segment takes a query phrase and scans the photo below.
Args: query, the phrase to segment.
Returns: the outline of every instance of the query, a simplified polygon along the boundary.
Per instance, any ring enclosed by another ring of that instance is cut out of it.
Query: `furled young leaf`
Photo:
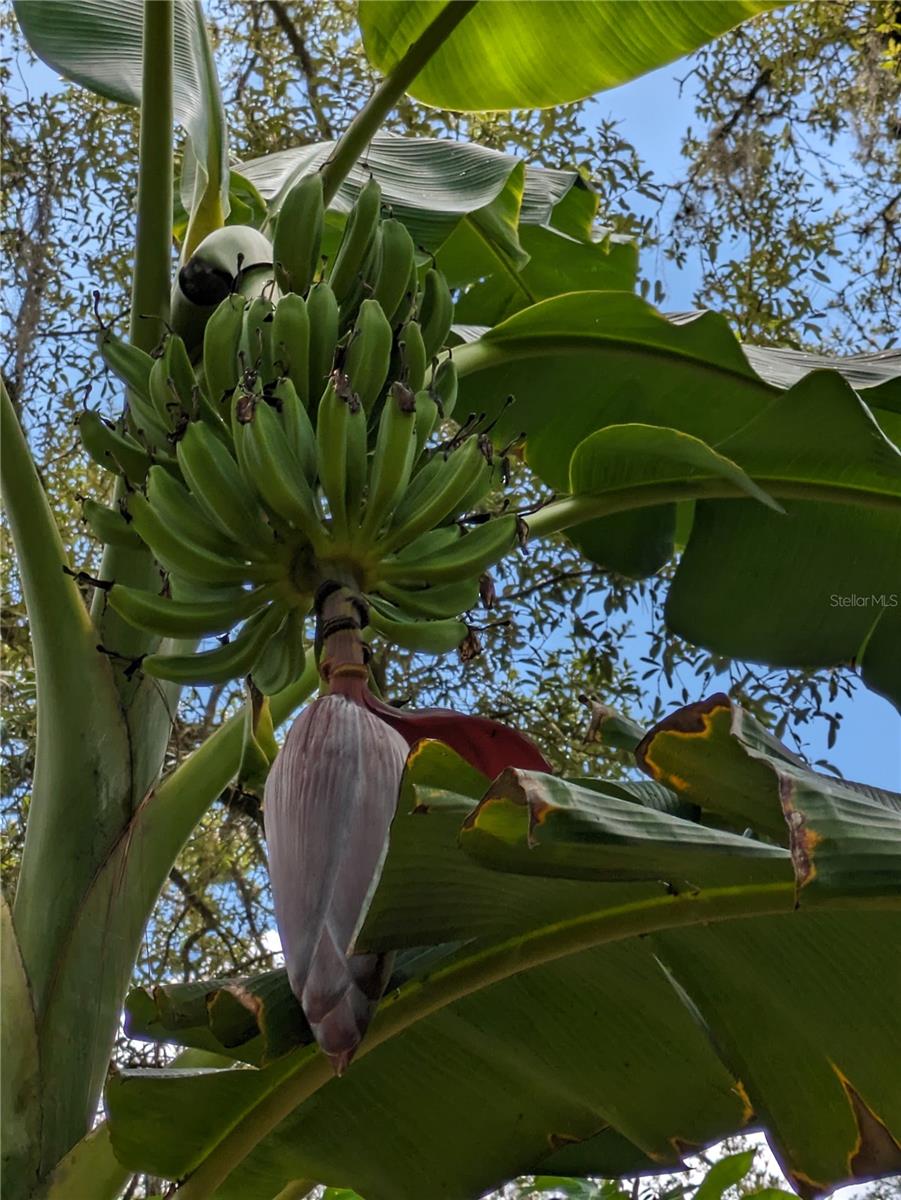
[[[409,94],[429,105],[462,111],[550,106],[576,100],[624,82],[685,55],[758,12],[775,6],[768,0],[708,0],[703,4],[674,0],[621,0],[615,6],[602,0],[549,0],[539,4],[483,2],[470,12],[410,85]],[[372,64],[387,74],[444,8],[447,0],[360,0],[359,16],[364,46]]]

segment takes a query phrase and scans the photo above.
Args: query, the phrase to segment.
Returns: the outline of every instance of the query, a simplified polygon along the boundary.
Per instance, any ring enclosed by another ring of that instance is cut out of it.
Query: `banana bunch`
[[[98,344],[106,366],[127,386],[127,415],[116,427],[89,412],[81,417],[82,442],[93,459],[126,480],[120,509],[85,506],[85,519],[97,536],[120,545],[148,545],[166,575],[162,593],[156,594],[113,583],[107,600],[126,621],[159,637],[220,639],[190,656],[154,653],[142,660],[145,672],[182,683],[218,683],[243,674],[266,696],[291,684],[305,668],[304,639],[316,589],[327,578],[351,579],[368,601],[368,633],[412,650],[441,653],[460,645],[469,632],[458,616],[478,603],[480,575],[516,543],[516,517],[481,514],[471,528],[460,523],[499,484],[500,470],[489,438],[472,417],[442,442],[457,399],[457,369],[445,347],[453,317],[453,297],[439,269],[420,262],[411,235],[398,219],[382,219],[380,190],[373,179],[362,189],[332,259],[322,258],[324,211],[321,178],[315,174],[297,182],[280,209],[271,245],[258,231],[229,226],[206,239],[176,284],[198,310],[208,303],[201,342],[173,330],[151,356],[102,330]]]

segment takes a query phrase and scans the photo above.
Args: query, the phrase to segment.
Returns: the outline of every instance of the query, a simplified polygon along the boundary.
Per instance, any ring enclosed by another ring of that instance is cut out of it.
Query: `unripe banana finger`
[[[278,375],[288,376],[304,405],[308,408],[310,400],[309,388],[310,366],[310,319],[306,303],[302,297],[292,293],[282,297],[276,307],[272,325],[272,343],[273,365]]]
[[[225,534],[243,546],[259,548],[272,543],[271,529],[263,522],[255,497],[244,480],[235,460],[203,423],[195,422],[189,425],[177,446],[178,462],[184,477],[196,499],[207,515]]]
[[[317,454],[316,437],[307,408],[301,400],[290,378],[283,378],[278,381],[272,393],[274,398],[280,406],[285,439],[288,446],[300,464],[306,479],[312,486],[315,482],[317,473]]]
[[[476,607],[479,600],[479,583],[477,577],[444,584],[403,587],[380,581],[378,591],[387,599],[404,611],[413,615],[442,618],[459,615]]]
[[[245,308],[241,337],[239,345],[239,362],[243,362],[246,369],[254,371],[264,384],[272,381],[275,376],[273,348],[272,340],[275,306],[269,298],[258,297],[250,302]]]
[[[312,286],[306,301],[310,324],[309,383],[306,393],[309,407],[318,403],[333,369],[339,330],[339,309],[335,295],[329,283],[324,281]]]
[[[143,542],[136,532],[132,529],[119,510],[108,507],[87,497],[82,503],[82,517],[95,538],[104,543],[125,549],[138,550],[143,548]]]
[[[250,591],[244,591],[236,598],[231,596],[205,601],[183,602],[140,589],[115,583],[107,595],[108,602],[117,613],[136,628],[162,636],[178,638],[202,637],[222,633],[253,614],[271,599],[275,591],[275,585],[266,585]]]
[[[411,270],[415,269],[415,247],[407,228],[398,220],[390,218],[381,223],[381,240],[372,296],[373,300],[379,304],[390,323],[402,301],[411,276]]]
[[[352,388],[359,398],[367,414],[371,413],[388,377],[392,346],[392,332],[390,324],[378,302],[370,299],[362,301],[347,352],[344,369]]]
[[[241,583],[245,581],[266,582],[281,578],[284,574],[283,565],[275,562],[245,562],[220,555],[185,539],[179,528],[168,525],[159,518],[146,498],[139,492],[129,494],[127,505],[134,528],[165,569],[207,583]]]
[[[415,433],[415,397],[404,385],[394,383],[390,390],[381,413],[375,450],[373,457],[365,512],[358,539],[359,544],[366,545],[390,518],[410,479],[416,446]]]
[[[440,654],[457,648],[468,635],[468,628],[463,622],[456,620],[419,620],[405,619],[401,613],[383,601],[375,600],[370,607],[369,624],[375,632],[398,646],[416,652]]]
[[[203,361],[207,392],[222,416],[228,410],[228,399],[236,386],[241,373],[238,358],[246,301],[243,295],[233,293],[227,296],[214,311],[206,326],[203,345]]]
[[[408,321],[401,329],[398,340],[402,366],[402,378],[407,387],[416,394],[422,389],[425,381],[428,359],[420,327],[416,321]]]
[[[443,273],[433,267],[426,272],[419,309],[419,320],[427,359],[434,357],[444,346],[453,321],[454,303],[450,291]]]
[[[291,685],[304,671],[306,656],[304,640],[306,609],[299,607],[291,610],[280,628],[272,637],[260,655],[252,671],[253,684],[265,695],[274,695]]]
[[[327,274],[328,280],[340,305],[358,282],[358,277],[363,269],[378,228],[381,202],[380,188],[374,179],[370,179],[362,189],[348,218],[341,243]]]
[[[434,373],[430,387],[430,391],[438,404],[443,420],[451,417],[455,409],[458,391],[458,373],[456,365],[452,359],[448,357],[440,362]]]
[[[275,411],[264,401],[256,406],[252,420],[243,426],[240,433],[245,442],[245,463],[257,492],[268,508],[280,518],[302,532],[319,553],[327,548],[327,538],[317,513],[313,493],[302,468],[287,443],[281,423]]]
[[[79,418],[79,431],[82,444],[91,459],[100,466],[116,474],[123,475],[133,484],[142,483],[151,465],[151,458],[140,444],[127,435],[111,427],[95,411],[85,410]]]
[[[380,578],[390,583],[444,583],[479,575],[515,546],[517,525],[515,516],[504,516],[484,523],[457,540],[452,546],[430,558],[384,560],[379,567]]]
[[[231,642],[212,650],[188,655],[152,654],[143,659],[142,668],[149,675],[179,683],[194,685],[215,685],[248,674],[268,642],[284,620],[285,610],[277,605],[271,604],[245,622],[238,634]]]
[[[322,177],[317,173],[303,178],[291,188],[283,202],[277,218],[273,246],[277,280],[283,291],[301,294],[306,293],[315,275],[319,259],[324,219]]]

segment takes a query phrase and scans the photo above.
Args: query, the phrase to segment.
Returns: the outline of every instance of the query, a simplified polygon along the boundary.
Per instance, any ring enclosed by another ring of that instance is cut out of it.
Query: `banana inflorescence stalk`
[[[500,483],[490,440],[474,418],[449,428],[457,397],[456,369],[447,347],[455,304],[446,280],[396,216],[383,219],[379,185],[372,179],[362,188],[332,259],[322,256],[325,225],[321,179],[315,174],[301,179],[286,196],[277,219],[273,245],[255,229],[231,225],[208,236],[181,270],[174,288],[174,326],[151,356],[102,331],[99,341],[104,362],[127,385],[128,416],[115,427],[89,411],[80,418],[83,442],[92,459],[126,480],[125,498],[117,510],[86,502],[83,517],[95,536],[125,546],[148,545],[164,571],[158,595],[114,583],[106,599],[126,621],[161,638],[219,638],[192,654],[150,653],[141,664],[143,671],[178,682],[212,683],[247,674],[260,693],[271,694],[291,684],[305,668],[304,642],[317,588],[326,579],[347,579],[369,606],[368,635],[414,651],[442,654],[465,641],[469,630],[459,616],[477,603],[482,572],[516,544],[516,517],[480,511],[476,522],[465,521]]]

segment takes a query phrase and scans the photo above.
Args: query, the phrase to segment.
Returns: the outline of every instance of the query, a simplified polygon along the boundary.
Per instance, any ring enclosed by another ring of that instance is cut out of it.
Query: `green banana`
[[[118,509],[108,507],[89,498],[82,500],[82,517],[93,535],[101,542],[122,548],[135,550],[143,548],[143,542]]]
[[[304,641],[304,629],[306,610],[298,606],[290,611],[279,629],[264,648],[252,670],[252,682],[265,695],[277,694],[296,680],[304,671],[306,656]]]
[[[98,337],[98,346],[105,365],[126,385],[132,427],[142,440],[151,446],[167,447],[168,429],[159,419],[150,395],[150,376],[154,363],[153,358],[138,347],[121,340],[108,329],[103,329]]]
[[[371,298],[380,305],[387,319],[392,321],[404,297],[411,275],[411,271],[415,271],[415,249],[413,240],[404,224],[390,217],[381,223],[381,237],[378,262]]]
[[[213,313],[205,328],[203,346],[203,362],[208,394],[221,413],[228,407],[227,401],[237,384],[241,372],[238,358],[246,301],[243,295],[233,293],[225,297]]]
[[[272,347],[273,365],[278,369],[277,373],[290,379],[303,403],[308,409],[310,401],[309,383],[310,369],[310,320],[306,303],[301,296],[290,293],[281,298],[276,308],[272,324]]]
[[[439,420],[439,410],[438,405],[430,390],[424,389],[417,392],[415,399],[416,407],[416,460],[418,461],[427,447],[428,440]]]
[[[280,405],[282,422],[286,443],[300,465],[306,479],[311,485],[315,482],[317,474],[317,451],[316,436],[306,407],[301,400],[291,378],[284,377],[277,382],[272,393],[273,397]]]
[[[451,417],[455,408],[458,390],[458,374],[456,365],[451,357],[442,360],[435,369],[430,387],[431,392],[438,404],[442,420]]]
[[[372,177],[361,190],[348,218],[341,243],[327,274],[328,281],[340,305],[359,284],[359,277],[364,268],[379,226],[381,191],[376,181]]]
[[[411,391],[415,393],[421,390],[424,384],[428,360],[420,326],[416,321],[410,320],[402,328],[398,337],[398,344],[402,366],[402,378]]]
[[[182,338],[173,333],[165,341],[163,356],[161,361],[165,364],[167,381],[170,391],[186,413],[192,414],[196,405],[195,398],[197,383],[192,365]]]
[[[444,346],[453,321],[454,304],[449,287],[442,272],[433,267],[426,271],[418,313],[427,360],[433,358]]]
[[[439,654],[455,649],[468,636],[468,629],[465,623],[454,619],[434,620],[415,620],[406,618],[398,609],[384,601],[374,600],[370,606],[369,623],[374,631],[400,647],[416,652]]]
[[[89,457],[98,465],[114,473],[123,475],[133,484],[143,483],[152,461],[146,450],[134,439],[105,421],[96,411],[86,410],[80,416],[78,424],[82,444]]]
[[[224,683],[234,678],[248,674],[269,640],[284,620],[285,610],[276,604],[271,604],[247,620],[233,640],[210,651],[186,655],[151,654],[143,659],[142,668],[146,674],[184,684],[203,685]]]
[[[273,408],[264,401],[256,405],[252,420],[241,426],[240,435],[244,440],[244,462],[251,475],[252,484],[267,507],[278,516],[301,531],[317,550],[323,550],[327,543],[317,512],[313,492],[302,467],[287,442],[281,422]]]
[[[349,418],[349,395],[344,376],[335,371],[328,382],[319,404],[316,428],[319,478],[321,487],[329,508],[335,534],[340,538],[348,533],[346,496],[347,482],[347,437]]]
[[[250,591],[243,591],[237,600],[230,596],[199,602],[183,602],[144,590],[115,583],[106,596],[113,610],[136,628],[162,636],[178,638],[202,637],[225,632],[240,621],[249,617],[270,600],[274,590],[272,586],[262,586]]]
[[[446,456],[440,452],[436,453],[429,462],[414,478],[395,512],[392,525],[380,546],[383,553],[404,545],[433,528],[448,517],[461,511],[465,499],[478,479],[490,474],[490,469],[475,437],[470,437],[458,448]]]
[[[355,393],[348,397],[348,412],[346,436],[346,483],[345,487],[346,505],[350,526],[355,527],[359,524],[363,500],[368,478],[368,424],[366,412]]]
[[[361,303],[346,356],[344,368],[352,388],[359,398],[367,414],[371,413],[388,376],[392,347],[392,333],[391,326],[380,304],[374,299],[367,299]]]
[[[195,580],[213,584],[241,583],[245,581],[266,582],[282,577],[284,573],[282,565],[274,562],[248,563],[216,553],[189,540],[179,528],[163,521],[145,497],[139,491],[128,495],[127,506],[134,528],[165,569]]]
[[[321,175],[317,173],[303,178],[290,189],[281,206],[276,223],[273,246],[276,275],[279,285],[285,291],[301,294],[306,292],[312,282],[318,265],[324,221],[324,201]]]
[[[241,758],[236,781],[238,788],[262,800],[269,769],[278,752],[269,702],[249,680],[245,682],[245,718]]]
[[[230,453],[203,423],[191,422],[177,445],[178,463],[186,482],[206,516],[227,535],[243,547],[258,549],[272,543],[272,533],[261,517],[256,499]]]
[[[388,582],[437,583],[451,582],[480,574],[496,561],[515,544],[517,524],[516,516],[499,517],[480,525],[457,540],[452,546],[424,560],[421,555],[407,559],[384,560],[380,565],[380,577]]]
[[[405,545],[394,557],[400,563],[416,562],[419,558],[430,559],[456,545],[463,536],[463,531],[457,524],[436,529],[431,529]]]
[[[476,607],[479,600],[479,582],[477,577],[454,582],[424,587],[400,587],[381,580],[378,586],[378,592],[405,612],[415,615],[443,618],[460,614]]]
[[[267,298],[259,297],[246,304],[238,355],[239,361],[243,363],[246,370],[255,372],[264,384],[270,382],[276,374],[273,363],[273,328],[275,305]]]
[[[147,481],[147,497],[156,516],[165,524],[178,531],[181,538],[224,558],[241,559],[245,551],[234,540],[224,535],[218,527],[209,521],[189,491],[162,467],[156,465],[150,469]]]
[[[415,401],[412,392],[402,384],[394,383],[390,388],[381,414],[370,476],[366,507],[358,541],[365,545],[389,518],[409,482],[416,447],[415,430]]]
[[[313,286],[306,300],[310,324],[309,383],[306,393],[308,407],[319,401],[333,368],[339,330],[339,309],[335,295],[329,283],[322,281]]]
[[[167,576],[169,594],[175,602],[193,604],[205,604],[211,601],[224,601],[230,599],[233,603],[241,600],[246,590],[241,583],[219,581],[218,583],[206,582],[170,570]]]

